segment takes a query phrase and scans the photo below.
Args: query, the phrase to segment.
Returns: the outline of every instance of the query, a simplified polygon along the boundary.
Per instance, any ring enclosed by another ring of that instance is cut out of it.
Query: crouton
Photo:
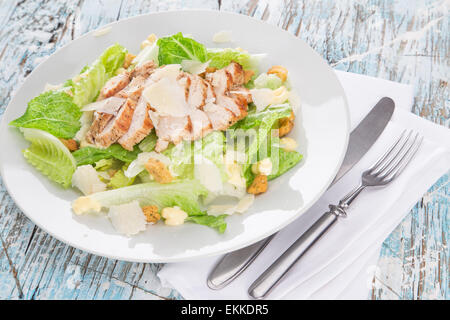
[[[282,66],[276,65],[277,66],[272,66],[267,72],[267,74],[274,74],[280,78],[283,82],[287,80],[288,70]]]
[[[291,112],[291,114],[289,117],[283,118],[279,120],[279,126],[278,133],[279,137],[282,137],[288,134],[292,129],[294,125],[294,122],[295,116],[293,112]]]
[[[248,188],[247,191],[248,193],[256,195],[259,194],[266,192],[268,187],[268,180],[266,175],[262,175],[260,174],[255,177],[252,183]]]
[[[75,151],[78,150],[78,146],[76,141],[73,139],[68,139],[68,140],[60,138],[59,140],[71,151]]]
[[[136,56],[130,53],[127,53],[125,57],[124,63],[123,64],[123,68],[127,69],[129,67]]]
[[[244,73],[244,82],[245,84],[249,82],[255,73],[253,70],[245,70]]]
[[[142,209],[145,216],[146,217],[146,221],[153,224],[160,220],[161,218],[161,217],[158,211],[159,211],[157,206],[153,205],[149,205],[151,206],[144,206]]]
[[[154,179],[158,182],[163,184],[172,182],[173,178],[169,170],[165,164],[158,160],[151,157],[145,165],[146,170],[148,171],[150,175],[152,175]]]

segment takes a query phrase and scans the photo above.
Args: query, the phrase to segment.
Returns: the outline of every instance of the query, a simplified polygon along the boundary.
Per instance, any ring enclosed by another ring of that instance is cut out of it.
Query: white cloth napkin
[[[361,172],[371,165],[391,145],[404,129],[414,129],[424,136],[424,140],[419,151],[409,165],[397,179],[384,188],[364,190],[347,211],[348,217],[339,221],[291,270],[287,276],[269,296],[270,299],[367,299],[372,278],[382,242],[401,221],[419,199],[435,181],[450,169],[450,130],[414,115],[410,112],[413,101],[413,90],[411,86],[365,76],[337,71],[338,76],[347,95],[352,121],[352,129],[359,123],[381,97],[386,96],[390,97],[396,102],[396,110],[390,122],[378,140],[368,152],[342,179],[326,192],[312,208],[287,227],[280,231],[250,267],[239,277],[227,287],[217,291],[209,289],[206,284],[206,278],[220,257],[212,257],[190,262],[166,264],[158,274],[164,285],[174,287],[185,299],[248,299],[247,290],[251,283],[328,208],[328,204],[335,204],[359,182]]]

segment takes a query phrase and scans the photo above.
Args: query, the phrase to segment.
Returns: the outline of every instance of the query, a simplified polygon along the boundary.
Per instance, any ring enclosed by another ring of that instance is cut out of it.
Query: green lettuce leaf
[[[270,157],[273,165],[273,169],[272,173],[268,176],[268,180],[272,180],[280,176],[292,168],[302,160],[303,156],[299,153],[295,151],[286,151],[282,149],[277,149],[274,151],[273,149]],[[277,156],[278,160],[274,158]]]
[[[138,144],[139,149],[144,152],[150,152],[154,150],[158,138],[154,130]]]
[[[261,112],[249,114],[247,117],[238,122],[235,128],[244,130],[244,134],[248,134],[250,138],[248,145],[245,149],[247,154],[247,162],[243,165],[244,176],[249,184],[252,180],[253,175],[251,172],[251,165],[259,160],[264,158],[270,155],[271,143],[271,130],[276,126],[279,119],[290,116],[292,109],[290,105],[286,104],[269,106],[267,109]],[[253,136],[249,134],[253,132]]]
[[[13,121],[9,124],[18,127],[40,129],[48,132],[57,137],[67,139],[73,138],[81,126],[79,120],[82,113],[79,108],[87,103],[92,102],[97,96],[101,88],[105,83],[123,63],[127,50],[123,47],[117,44],[108,48],[91,66],[83,68],[84,71],[76,77],[76,81],[72,80],[66,81],[63,88],[58,91],[45,92],[36,97],[29,102],[28,107],[24,115]],[[67,91],[71,91],[72,95],[67,94]]]
[[[194,179],[194,160],[193,156],[194,144],[189,141],[184,141],[176,145],[172,144],[162,153],[170,159],[171,163],[170,167],[171,171],[175,173],[179,178],[186,179]]]
[[[272,164],[272,173],[268,176],[268,180],[272,180],[280,176],[292,168],[302,160],[303,155],[295,151],[287,151],[280,147],[280,137],[271,137],[271,148],[269,154]]]
[[[194,155],[200,155],[209,160],[213,162],[221,172],[222,180],[225,181],[229,178],[226,172],[224,161],[224,154],[226,146],[225,142],[226,142],[224,133],[220,131],[214,131],[202,139],[196,141],[194,145]]]
[[[135,146],[134,151],[128,151],[118,144],[114,144],[109,147],[105,149],[102,149],[90,146],[81,148],[72,153],[76,161],[78,166],[83,165],[89,164],[93,164],[103,159],[107,159],[114,158],[122,161],[127,163],[132,161],[136,159],[139,152],[139,149]]]
[[[109,78],[113,76],[116,70],[122,66],[124,61],[127,50],[122,46],[118,44],[114,44],[105,50],[99,58],[94,62],[72,81],[73,101],[80,107],[81,107],[93,101],[98,95],[100,90]]]
[[[36,129],[31,129],[25,128],[23,132],[25,139],[31,142],[31,146],[23,151],[24,156],[28,162],[29,162],[50,179],[60,184],[65,188],[70,187],[72,176],[76,168],[76,164],[75,160],[70,152],[60,140],[52,135],[44,131]]]
[[[199,202],[199,196],[207,196],[207,190],[196,180],[185,179],[166,184],[162,184],[155,182],[150,182],[123,187],[118,189],[95,193],[75,200],[74,206],[78,200],[79,201],[97,203],[104,208],[129,203],[133,201],[138,201],[141,206],[156,205],[160,210],[164,208],[178,206],[189,215],[186,221],[208,226],[215,229],[222,234],[226,228],[226,223],[224,219],[227,215],[214,216],[206,215],[208,214],[200,209]],[[82,214],[102,209],[98,208],[89,208],[84,205],[83,211],[77,213]]]
[[[150,46],[146,46],[145,48],[140,51],[133,61],[134,66],[139,66],[148,61],[153,60],[153,61],[157,66],[159,65],[158,56],[159,52],[159,48],[157,44],[155,42],[154,44]]]
[[[255,88],[268,88],[274,90],[282,86],[283,82],[282,81],[279,77],[274,74],[261,73],[253,82]]]
[[[108,208],[112,206],[129,203],[135,200],[139,202],[141,206],[156,205],[160,209],[167,207],[171,207],[178,206],[190,216],[203,215],[198,202],[198,198],[207,194],[206,190],[197,180],[180,180],[175,182],[166,184],[162,184],[155,182],[143,183],[117,189],[92,194],[87,197],[94,201],[98,202],[103,207]]]
[[[124,175],[124,169],[120,169],[112,176],[110,181],[109,182],[108,186],[114,189],[122,188],[130,185],[134,183],[135,177],[133,177],[129,178]]]
[[[207,60],[210,60],[209,66],[214,67],[219,69],[225,67],[233,61],[239,63],[245,70],[250,69],[256,72],[258,71],[259,57],[258,55],[251,55],[246,52],[234,49],[226,48],[228,49],[208,49],[207,54]]]
[[[105,171],[111,169],[114,163],[114,159],[112,158],[108,159],[102,159],[96,162],[95,161],[95,166],[94,166],[97,171]]]
[[[10,125],[25,128],[33,128],[46,131],[57,137],[67,139],[73,138],[77,131],[80,129],[81,125],[79,121],[82,113],[73,101],[71,96],[64,92],[60,91],[57,92],[51,91],[49,92],[45,92],[36,97],[29,102],[25,114],[11,122]]]
[[[220,233],[223,234],[226,229],[227,225],[224,219],[228,216],[226,215],[213,216],[211,215],[203,215],[199,216],[191,216],[186,219],[186,221],[190,221],[199,224],[203,225],[208,226],[215,229]]]
[[[251,113],[246,117],[235,124],[232,128],[241,129],[255,129],[260,128],[263,126],[265,130],[270,130],[277,120],[285,117],[289,117],[293,108],[288,104],[281,104],[279,105],[274,105],[270,106],[266,109],[260,112]],[[269,127],[270,123],[272,125]]]
[[[207,51],[204,45],[190,38],[184,37],[181,32],[171,36],[158,39],[157,44],[159,47],[158,56],[158,60],[160,65],[172,64],[180,64],[184,60],[192,60],[204,62],[207,60]]]

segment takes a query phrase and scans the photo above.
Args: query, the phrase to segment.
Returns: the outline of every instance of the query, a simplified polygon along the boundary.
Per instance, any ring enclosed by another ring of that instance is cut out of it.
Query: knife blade
[[[391,118],[395,108],[395,103],[391,98],[383,97],[372,109],[350,134],[348,148],[342,164],[335,177],[329,187],[336,183],[343,176],[362,158],[375,142],[381,134]],[[208,276],[207,283],[208,287],[215,290],[222,289],[239,276],[256,258],[264,249],[275,235],[275,234],[247,247],[234,251],[223,256],[215,266]]]

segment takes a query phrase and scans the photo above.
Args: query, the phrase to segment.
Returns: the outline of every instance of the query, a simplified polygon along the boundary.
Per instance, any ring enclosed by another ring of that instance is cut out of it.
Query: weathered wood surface
[[[448,80],[449,70],[449,19],[450,1],[372,0],[310,0],[300,1],[264,0],[237,1],[222,0],[176,1],[70,0],[2,0],[0,4],[0,117],[15,90],[29,73],[46,57],[63,45],[86,32],[110,22],[144,13],[187,8],[204,8],[237,12],[255,17],[281,27],[303,39],[337,69],[374,76],[415,85],[414,113],[447,127],[450,125]],[[0,182],[0,299],[177,299],[182,298],[174,289],[162,287],[155,274],[162,265],[130,263],[102,258],[70,247],[52,238],[29,221],[14,204]],[[450,254],[447,242],[450,236],[449,221],[449,180],[446,174],[429,190],[404,220],[384,242],[373,282],[372,299],[450,299],[449,267]]]

